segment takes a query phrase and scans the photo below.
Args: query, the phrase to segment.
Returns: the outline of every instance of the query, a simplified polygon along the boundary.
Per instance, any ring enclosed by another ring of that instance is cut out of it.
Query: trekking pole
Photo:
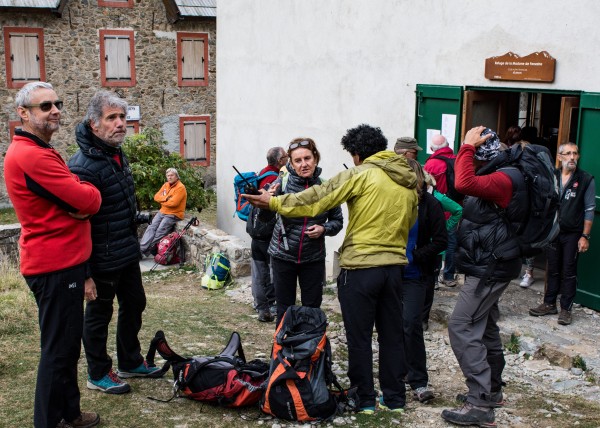
[[[177,235],[179,236],[171,242],[163,254],[167,254],[175,248],[175,245],[177,245],[183,236],[185,234],[192,224],[197,225],[198,221],[196,217],[192,217],[189,222],[185,225],[181,232]],[[150,270],[150,272],[154,271],[156,268],[160,263],[156,262]]]

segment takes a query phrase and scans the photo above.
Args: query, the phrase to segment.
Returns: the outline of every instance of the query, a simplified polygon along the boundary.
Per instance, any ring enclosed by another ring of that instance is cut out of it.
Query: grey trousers
[[[261,241],[253,239],[251,244],[252,256],[251,268],[252,280],[252,286],[251,286],[255,309],[268,311],[270,307],[275,305],[275,296],[274,285],[272,279],[272,275],[271,258],[267,251],[269,245],[269,241]]]
[[[505,364],[502,344],[497,323],[499,316],[498,300],[510,282],[490,282],[485,285],[479,296],[474,295],[480,279],[472,276],[466,276],[464,284],[459,293],[455,307],[448,324],[448,329],[451,346],[466,380],[468,391],[467,401],[477,406],[486,407],[494,407],[494,403],[490,402],[490,392],[500,391],[502,383],[501,376]]]
[[[140,242],[140,249],[142,253],[146,253],[165,236],[174,230],[175,225],[180,219],[174,215],[166,215],[160,212],[158,212],[154,217],[151,223],[146,230]]]

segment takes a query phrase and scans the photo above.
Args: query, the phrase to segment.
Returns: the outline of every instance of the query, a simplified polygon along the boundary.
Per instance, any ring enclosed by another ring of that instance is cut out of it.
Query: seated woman
[[[280,217],[276,223],[270,243],[268,252],[271,256],[274,289],[277,305],[277,326],[288,307],[296,303],[296,284],[300,283],[301,305],[318,308],[321,304],[325,275],[325,236],[335,236],[343,227],[343,218],[341,208],[336,207],[315,217],[291,218]],[[324,181],[320,178],[321,169],[318,165],[320,158],[315,142],[309,138],[296,138],[290,143],[287,151],[289,158],[287,166],[287,173],[278,178],[271,187],[273,194],[298,193],[312,186],[320,184]]]
[[[180,182],[178,171],[174,168],[170,168],[166,170],[166,178],[167,180],[155,195],[153,199],[161,205],[160,211],[153,219],[151,223],[146,230],[140,242],[140,249],[143,255],[147,256],[161,239],[168,234],[174,229],[176,223],[184,218],[187,196],[186,187]]]

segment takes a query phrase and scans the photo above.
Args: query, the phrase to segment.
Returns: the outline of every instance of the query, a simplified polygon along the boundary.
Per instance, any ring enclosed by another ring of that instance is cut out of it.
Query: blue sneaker
[[[145,377],[154,378],[163,377],[164,373],[160,367],[149,367],[147,362],[143,361],[141,365],[136,368],[128,370],[124,370],[118,369],[117,374],[120,378]]]
[[[363,407],[359,409],[358,413],[360,414],[369,415],[373,415],[375,412],[375,408],[374,406],[372,407]]]
[[[98,380],[91,379],[88,374],[87,385],[87,389],[98,390],[110,394],[121,394],[129,392],[131,390],[130,385],[124,382],[116,375],[112,369],[111,369],[107,375]]]
[[[379,402],[379,407],[380,409],[397,413],[403,413],[404,411],[404,407],[400,407],[394,408],[388,407],[384,402],[383,397],[380,397]]]

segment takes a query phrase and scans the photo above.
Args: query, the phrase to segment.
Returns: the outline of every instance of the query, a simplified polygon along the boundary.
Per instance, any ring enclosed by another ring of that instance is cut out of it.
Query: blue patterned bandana
[[[496,157],[500,150],[500,140],[497,135],[493,130],[487,128],[480,134],[483,136],[489,134],[493,134],[484,143],[477,148],[474,156],[476,160],[485,161],[489,161]]]

